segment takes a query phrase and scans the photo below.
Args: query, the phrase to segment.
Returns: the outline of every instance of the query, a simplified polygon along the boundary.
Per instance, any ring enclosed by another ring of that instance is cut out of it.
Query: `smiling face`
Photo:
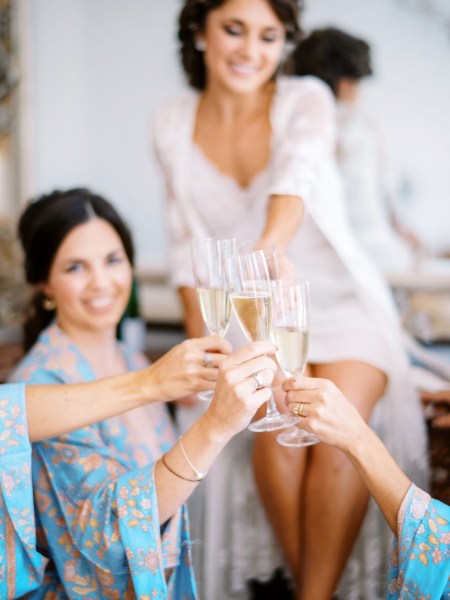
[[[69,335],[73,337],[79,332],[114,332],[127,304],[131,289],[132,277],[132,269],[119,236],[113,227],[106,221],[100,218],[95,218],[72,229],[59,247],[52,264],[48,280],[43,289],[47,297],[54,298],[56,302],[56,316],[58,325]]]
[[[246,93],[255,91],[266,84],[273,76],[280,62],[285,42],[285,27],[272,9],[267,0],[227,0],[224,4],[209,13],[206,22],[204,31],[196,37],[205,44],[204,58],[207,76],[207,89],[216,86],[235,93]]]

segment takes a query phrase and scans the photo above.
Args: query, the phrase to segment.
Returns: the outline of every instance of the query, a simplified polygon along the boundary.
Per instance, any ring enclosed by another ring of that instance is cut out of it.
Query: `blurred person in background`
[[[392,186],[388,182],[388,166],[385,161],[380,133],[375,122],[365,113],[360,98],[362,82],[373,73],[370,46],[366,41],[336,28],[330,27],[313,31],[298,44],[288,61],[290,72],[301,76],[312,75],[321,79],[330,87],[337,101],[337,157],[343,180],[349,219],[355,234],[372,261],[384,272],[410,270],[414,265],[414,251],[420,246],[418,238],[401,226],[392,208],[393,196]]]

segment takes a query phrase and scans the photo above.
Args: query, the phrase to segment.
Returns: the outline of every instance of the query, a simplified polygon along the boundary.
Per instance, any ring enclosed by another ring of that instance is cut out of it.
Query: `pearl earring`
[[[204,40],[200,40],[196,39],[194,42],[195,49],[200,52],[204,52],[206,49],[206,43]]]
[[[54,298],[44,297],[42,301],[42,306],[45,310],[50,311],[54,311],[56,308],[56,302]]]

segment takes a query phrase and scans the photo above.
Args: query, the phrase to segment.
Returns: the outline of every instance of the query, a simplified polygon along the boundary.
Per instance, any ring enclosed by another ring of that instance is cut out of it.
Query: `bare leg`
[[[290,567],[295,582],[298,578],[300,555],[300,514],[301,488],[308,455],[308,449],[288,448],[282,446],[276,442],[276,437],[279,431],[271,433],[266,433],[256,436],[253,454],[253,463],[255,479],[266,513],[282,549],[284,555]],[[281,391],[280,384],[285,377],[279,370],[273,390],[279,410],[283,413],[284,403],[284,395]],[[305,369],[305,375],[311,376],[312,373],[308,364]]]
[[[338,450],[323,444],[311,447],[311,455],[304,483],[303,509],[301,513],[302,521],[302,557],[299,572],[298,600],[329,600],[334,592],[351,550],[364,516],[368,499],[368,493],[362,481],[349,460]],[[386,385],[386,377],[384,373],[368,364],[356,361],[344,361],[337,363],[314,366],[312,375],[333,380],[367,421],[376,402],[383,393]]]
[[[308,449],[288,448],[279,445],[276,441],[276,436],[280,431],[257,434],[254,445],[253,462],[256,483],[267,514],[295,580],[297,580],[300,554],[300,507],[301,487]]]

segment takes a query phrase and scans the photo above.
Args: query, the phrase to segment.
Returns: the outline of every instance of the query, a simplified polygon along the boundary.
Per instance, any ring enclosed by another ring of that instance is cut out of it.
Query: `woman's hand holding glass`
[[[317,437],[323,442],[337,447],[347,454],[351,454],[356,449],[356,445],[364,439],[370,429],[358,411],[347,399],[334,383],[328,380],[301,376],[290,378],[284,381],[282,386],[286,394],[286,400],[289,410],[294,413],[298,411],[298,407],[302,405],[302,416],[301,423],[304,430]]]
[[[288,376],[301,375],[306,365],[309,345],[310,325],[309,282],[300,280],[278,280],[272,283],[273,312],[272,319],[272,338],[278,349],[276,354],[279,365]],[[291,431],[283,433],[277,436],[277,441],[281,444],[287,446],[306,446],[320,442],[317,437],[301,429],[303,413],[303,404],[299,403],[294,414],[300,418],[299,425]]]
[[[152,390],[148,397],[153,397],[155,386],[158,391],[158,401],[170,401],[177,400],[198,392],[214,389],[218,374],[218,368],[231,352],[231,346],[229,342],[220,336],[208,336],[203,338],[186,340],[173,348],[146,369],[138,373],[143,380],[142,387],[145,397],[145,388],[151,386]],[[210,364],[206,367],[203,360],[206,352],[210,358]]]
[[[231,316],[231,309],[224,271],[224,257],[235,252],[236,248],[236,243],[234,239],[227,239],[221,240],[210,238],[206,239],[195,239],[191,241],[192,261],[196,287],[199,300],[202,318],[210,333],[224,337],[227,331]],[[212,391],[197,394],[200,400],[209,401],[213,396]],[[212,359],[210,352],[204,352],[204,365],[208,368]]]
[[[208,431],[222,437],[224,442],[247,427],[254,414],[263,403],[269,401],[272,395],[270,387],[277,368],[276,362],[266,354],[274,354],[276,347],[269,341],[262,341],[249,344],[234,352],[222,362],[218,370],[218,375],[214,397],[204,415],[208,420]],[[254,379],[256,373],[261,385]]]
[[[229,287],[231,302],[238,321],[246,337],[252,341],[264,341],[269,339],[271,330],[272,318],[272,301],[271,282],[263,250],[258,251],[228,256],[225,259],[227,282]],[[253,431],[271,431],[289,427],[298,422],[298,418],[291,415],[281,415],[276,407],[273,396],[271,393],[267,405],[267,416],[250,424],[249,428]],[[254,372],[253,377],[257,385],[262,385],[258,374]]]

